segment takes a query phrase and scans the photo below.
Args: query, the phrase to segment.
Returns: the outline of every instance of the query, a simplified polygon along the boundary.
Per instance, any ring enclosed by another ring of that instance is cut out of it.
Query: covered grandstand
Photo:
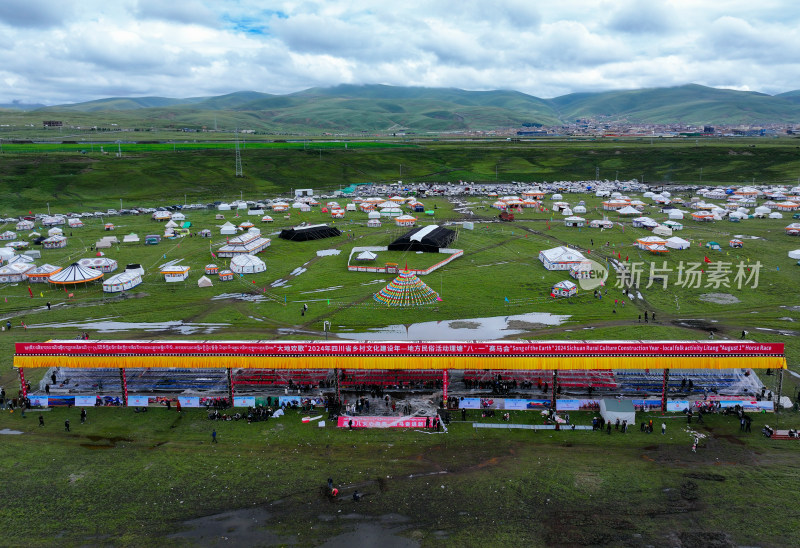
[[[541,393],[555,405],[556,398],[588,394],[623,397],[660,397],[665,409],[668,395],[742,395],[753,398],[765,388],[753,369],[783,370],[786,366],[782,344],[741,341],[470,341],[459,342],[395,341],[99,341],[69,340],[38,343],[17,343],[14,365],[19,369],[22,389],[25,393],[24,369],[31,367],[53,368],[44,378],[52,394],[116,394],[126,403],[129,395],[191,394],[232,397],[238,394],[282,394],[289,389],[302,393],[343,392],[361,393],[393,391],[398,394],[442,392],[446,400],[448,393],[469,397],[515,394],[526,397]]]

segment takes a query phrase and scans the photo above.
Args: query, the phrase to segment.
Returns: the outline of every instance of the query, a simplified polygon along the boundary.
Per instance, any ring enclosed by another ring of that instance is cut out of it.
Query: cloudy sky
[[[800,89],[800,50],[797,39],[800,22],[800,2],[793,0],[379,0],[0,0],[0,103],[14,102],[56,104],[114,96],[157,96],[180,97],[216,95],[245,89],[278,94],[343,83],[378,83],[403,86],[454,87],[472,90],[513,89],[541,97],[551,97],[573,92],[668,86],[690,83],[771,93]]]

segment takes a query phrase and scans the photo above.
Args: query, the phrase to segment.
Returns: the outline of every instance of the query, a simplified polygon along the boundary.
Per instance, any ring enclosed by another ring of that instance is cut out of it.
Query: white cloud
[[[794,42],[800,9],[794,2],[778,0],[709,2],[694,0],[540,0],[455,0],[378,3],[368,0],[276,0],[272,1],[154,0],[84,0],[75,3],[56,0],[3,0],[0,4],[0,103],[14,99],[52,104],[88,100],[111,95],[157,95],[179,97],[219,94],[248,89],[272,93],[288,93],[309,87],[353,83],[455,87],[470,89],[514,89],[545,98],[571,92],[679,85],[689,82],[774,93],[799,88],[800,63]]]

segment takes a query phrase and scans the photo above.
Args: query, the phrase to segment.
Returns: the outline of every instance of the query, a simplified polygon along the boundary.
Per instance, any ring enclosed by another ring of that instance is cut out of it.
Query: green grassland
[[[795,182],[800,169],[800,149],[792,138],[769,141],[624,141],[516,143],[512,142],[430,143],[397,147],[378,144],[298,143],[249,144],[242,152],[244,178],[235,178],[233,147],[221,151],[218,144],[190,144],[186,147],[208,146],[202,150],[166,145],[122,145],[122,159],[114,156],[115,145],[110,145],[112,154],[103,155],[96,144],[93,152],[47,153],[47,145],[42,145],[41,154],[0,154],[0,209],[8,213],[45,207],[47,203],[61,211],[116,207],[123,198],[123,206],[144,205],[159,200],[169,203],[231,199],[243,195],[247,200],[290,193],[292,188],[313,188],[320,193],[352,185],[395,181],[426,182],[552,181],[593,179],[598,167],[601,179],[641,179],[668,184],[743,184],[752,182],[784,184]]]
[[[795,262],[785,255],[797,246],[797,239],[783,234],[787,219],[751,219],[738,223],[685,221],[685,229],[675,233],[692,242],[690,249],[656,256],[632,246],[636,239],[650,234],[611,212],[609,218],[627,225],[607,230],[565,227],[560,215],[526,208],[514,223],[482,222],[496,219],[489,198],[471,198],[478,223],[473,231],[454,226],[459,233],[454,246],[465,251],[463,256],[423,279],[443,297],[435,306],[399,310],[383,308],[371,296],[391,280],[391,275],[346,272],[350,250],[355,246],[385,246],[407,231],[388,221],[379,229],[366,228],[366,213],[348,212],[346,218],[335,221],[315,208],[309,213],[274,214],[275,223],[260,223],[260,218],[226,212],[226,219],[237,224],[251,218],[273,242],[262,255],[268,271],[201,290],[195,282],[209,262],[227,265],[227,259],[214,259],[210,253],[225,242],[214,210],[187,211],[193,230],[211,228],[214,238],[186,237],[152,246],[120,243],[105,253],[120,264],[141,263],[146,271],[144,282],[132,292],[136,297],[102,294],[99,285],[76,287],[68,292],[43,284],[32,284],[32,299],[25,284],[0,286],[0,310],[31,327],[25,335],[72,337],[85,328],[37,329],[35,325],[107,318],[132,322],[162,322],[181,319],[192,322],[224,324],[213,336],[246,333],[248,337],[271,338],[296,325],[321,334],[323,320],[331,321],[335,331],[364,331],[380,326],[537,312],[569,316],[566,326],[578,328],[576,338],[591,336],[580,327],[638,327],[638,317],[646,311],[656,313],[661,326],[685,329],[688,338],[705,338],[712,328],[721,336],[737,338],[744,328],[759,340],[775,340],[788,343],[790,365],[800,362],[794,343],[792,323],[798,319],[797,297],[791,290],[797,278]],[[539,251],[566,243],[579,247],[602,264],[619,257],[642,265],[641,298],[630,300],[623,293],[612,270],[603,301],[584,291],[574,299],[553,300],[548,289],[568,276],[563,272],[545,270],[537,259]],[[100,219],[86,219],[84,228],[66,229],[67,248],[43,251],[41,261],[62,266],[93,254],[90,246],[107,233]],[[281,228],[301,223],[331,222],[343,231],[343,237],[306,242],[289,242],[276,237]],[[704,265],[706,260],[724,263],[731,272],[719,285],[702,276],[697,287],[678,286],[678,269],[692,263]],[[116,223],[115,235],[161,233],[163,225],[144,215],[108,218]],[[377,263],[391,262],[412,268],[427,268],[445,256],[408,252],[380,252]],[[191,267],[192,275],[187,283],[165,284],[158,267],[173,260]],[[444,198],[425,200],[435,216],[422,215],[419,223],[445,223],[458,217]],[[570,201],[586,200],[588,220],[603,217],[599,199],[591,195],[566,195]],[[754,278],[735,281],[740,262],[751,269],[760,263],[756,288]],[[660,282],[646,286],[651,266],[667,270],[666,289]],[[729,293],[739,300],[731,305],[704,301],[709,293]],[[531,326],[530,336],[543,339],[566,327]],[[740,250],[728,248],[728,241],[735,235],[755,236]],[[240,293],[259,295],[258,302],[252,302],[225,295]],[[712,251],[703,246],[711,240],[721,243],[723,251]],[[317,250],[340,249],[340,255],[317,256]],[[307,316],[298,315],[302,303],[311,306]],[[57,306],[48,312],[41,308],[48,301]],[[648,213],[660,221],[667,217],[656,211]],[[627,304],[614,312],[614,299]],[[0,226],[0,231],[14,227],[10,224]]]
[[[692,436],[684,421],[640,414],[641,421],[667,422],[667,434],[581,432],[540,432],[473,429],[471,421],[487,422],[472,411],[466,422],[454,422],[445,436],[409,431],[351,431],[303,425],[297,412],[265,423],[207,422],[204,410],[185,410],[180,414],[160,409],[137,415],[131,409],[90,409],[87,424],[79,424],[77,410],[57,409],[44,413],[45,427],[38,427],[37,412],[2,414],[1,425],[26,432],[20,436],[5,436],[0,451],[6,472],[3,478],[6,500],[0,512],[4,524],[3,543],[38,546],[61,545],[207,545],[225,540],[265,546],[271,540],[311,546],[368,522],[376,523],[427,546],[500,545],[524,542],[533,546],[573,545],[688,546],[716,542],[721,545],[789,546],[800,541],[793,489],[779,488],[797,482],[795,445],[773,443],[756,433],[766,421],[774,425],[774,416],[755,416],[752,434],[740,435],[736,418],[713,416],[691,429],[705,436],[696,455],[690,451]],[[226,512],[258,515],[259,521],[248,527],[226,521]],[[328,476],[341,488],[341,500],[333,503],[322,494]],[[512,422],[538,422],[537,413],[513,412]],[[355,488],[366,495],[360,504],[349,500]],[[573,421],[588,424],[590,414],[573,413]],[[197,516],[206,536],[192,536]],[[63,432],[63,419],[71,418],[71,433]],[[211,429],[216,428],[219,443],[211,444]],[[798,422],[784,417],[781,425]]]
[[[797,480],[795,443],[769,441],[757,433],[765,423],[782,428],[800,425],[796,412],[756,416],[752,435],[740,436],[735,420],[715,415],[695,429],[707,436],[695,456],[683,420],[667,418],[668,434],[565,432],[478,430],[456,421],[446,436],[398,430],[353,432],[302,425],[297,414],[264,423],[208,423],[203,411],[189,410],[180,415],[156,408],[144,415],[112,408],[90,410],[89,423],[80,426],[75,409],[45,411],[46,427],[39,428],[36,413],[0,413],[0,427],[24,431],[22,436],[2,436],[0,447],[6,502],[0,510],[3,545],[211,545],[227,535],[242,544],[293,543],[312,545],[365,524],[380,524],[424,545],[558,545],[691,546],[700,544],[782,546],[798,544],[797,498],[790,486]],[[335,223],[343,237],[307,242],[280,241],[278,230],[301,223],[334,222],[316,207],[309,213],[273,214],[274,224],[224,211],[226,221],[252,220],[273,243],[261,254],[268,271],[201,289],[195,284],[207,263],[228,264],[210,255],[223,242],[215,210],[186,211],[193,230],[211,228],[214,238],[187,237],[153,246],[121,244],[104,251],[121,266],[138,262],[146,269],[145,282],[126,295],[105,295],[98,284],[63,290],[33,283],[0,286],[0,317],[12,320],[13,329],[0,335],[0,385],[15,394],[18,379],[11,360],[14,342],[75,337],[85,331],[100,339],[324,339],[323,321],[331,321],[333,338],[386,326],[544,312],[568,317],[559,325],[523,324],[511,339],[705,339],[711,329],[717,338],[738,339],[744,328],[753,340],[785,343],[790,370],[800,370],[800,339],[794,326],[800,319],[796,264],[786,256],[800,241],[783,233],[790,218],[697,223],[687,218],[677,235],[692,242],[692,248],[655,257],[632,246],[636,238],[651,234],[608,211],[607,216],[626,225],[603,231],[564,227],[560,215],[526,208],[513,223],[498,223],[489,197],[472,197],[474,230],[459,228],[455,246],[465,255],[423,279],[443,300],[427,307],[397,310],[380,306],[371,296],[391,280],[391,275],[346,272],[352,246],[383,246],[405,232],[388,221],[379,229],[366,228],[367,214],[351,212]],[[122,207],[204,200],[273,197],[296,187],[335,189],[341,184],[391,180],[402,161],[404,180],[491,180],[498,161],[502,180],[557,180],[584,171],[591,177],[598,161],[604,171],[632,165],[689,179],[702,159],[704,180],[730,173],[725,161],[740,161],[739,170],[763,181],[789,180],[798,160],[795,146],[778,142],[754,148],[727,143],[708,146],[580,143],[568,154],[566,144],[413,147],[322,151],[279,149],[246,150],[245,180],[230,176],[231,155],[220,151],[142,152],[118,159],[61,154],[0,156],[2,217],[42,211],[48,202],[53,213]],[[667,287],[639,285],[642,298],[627,299],[611,273],[602,301],[583,291],[571,299],[550,299],[549,287],[569,276],[542,268],[538,252],[566,242],[584,250],[603,264],[614,256],[676,269],[682,263],[711,261],[761,263],[758,287],[677,287],[671,272]],[[114,235],[162,233],[164,226],[143,215],[85,220],[85,228],[65,229],[67,248],[42,251],[42,262],[60,265],[95,255],[90,246],[104,235],[103,221],[115,222]],[[144,324],[177,320],[206,326],[187,334],[137,324],[119,333],[100,333],[95,325],[103,320]],[[434,217],[420,215],[420,224],[463,220],[445,198],[424,198]],[[347,499],[355,487],[368,495],[363,505],[329,501],[320,493],[327,477],[334,477]],[[222,511],[263,511],[262,522],[243,538],[241,525],[226,526]],[[430,254],[382,253],[377,260],[421,269],[436,261]],[[158,266],[174,259],[192,268],[187,283],[165,284]],[[599,199],[590,194],[565,194],[566,202],[586,201],[587,220],[603,218]],[[205,537],[169,535],[193,527],[185,521],[205,517],[214,534]],[[704,300],[707,293],[728,293],[740,301],[720,305]],[[727,247],[733,235],[753,236],[740,251]],[[539,422],[537,413],[514,413],[513,422]],[[463,325],[453,329],[471,340],[484,337]],[[784,394],[796,394],[792,376],[784,376]],[[35,384],[45,371],[26,370],[26,377]],[[637,320],[646,310],[658,319],[646,325]],[[713,239],[724,248],[716,253],[702,246]],[[650,207],[644,213],[662,222],[667,217]],[[572,420],[587,425],[591,416],[576,412]],[[316,252],[336,248],[340,255],[317,256]],[[72,420],[72,433],[62,431],[65,418]],[[215,426],[221,443],[209,444]],[[775,377],[761,377],[774,388]],[[391,522],[398,514],[409,521]]]

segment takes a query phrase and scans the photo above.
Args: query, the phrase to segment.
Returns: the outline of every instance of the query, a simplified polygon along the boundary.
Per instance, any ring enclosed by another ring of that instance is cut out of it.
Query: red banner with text
[[[784,356],[784,343],[758,343],[741,341],[688,341],[666,342],[630,341],[496,341],[440,342],[411,341],[381,342],[321,341],[254,341],[248,342],[204,341],[76,341],[65,340],[34,343],[16,343],[16,355],[122,356],[127,355],[149,356],[202,355],[267,356],[517,356],[679,356],[683,355],[718,356]]]

